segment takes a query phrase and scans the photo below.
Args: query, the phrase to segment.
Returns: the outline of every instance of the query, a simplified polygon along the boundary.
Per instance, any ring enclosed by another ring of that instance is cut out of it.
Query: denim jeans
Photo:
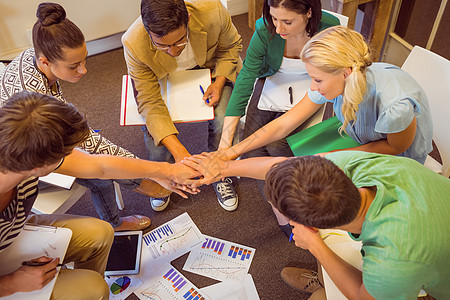
[[[218,105],[214,107],[214,111],[215,119],[208,121],[208,152],[217,150],[221,138],[225,113],[232,90],[231,84],[227,83],[224,87],[220,100]],[[174,162],[173,156],[171,154],[165,146],[156,146],[153,139],[150,135],[145,125],[142,128],[144,135],[144,139],[148,152],[149,160],[153,161],[170,162]]]
[[[114,227],[121,226],[122,222],[119,216],[119,210],[115,199],[116,199],[113,181],[117,182],[120,186],[131,190],[136,188],[141,184],[141,179],[122,179],[118,180],[106,179],[85,179],[77,178],[76,182],[90,190],[93,204],[97,212],[101,219],[110,223]]]
[[[276,112],[261,110],[257,107],[259,100],[259,95],[251,97],[250,102],[248,106],[243,134],[243,140],[250,136],[255,132],[268,123],[283,115],[285,112]],[[293,154],[285,138],[274,142],[267,145],[250,151],[242,155],[243,160],[245,158],[269,156],[278,157],[278,156],[287,157],[292,157]],[[263,191],[265,182],[264,180],[257,180],[257,185],[261,195],[267,201]],[[294,134],[305,128],[302,125],[289,134],[290,135]]]

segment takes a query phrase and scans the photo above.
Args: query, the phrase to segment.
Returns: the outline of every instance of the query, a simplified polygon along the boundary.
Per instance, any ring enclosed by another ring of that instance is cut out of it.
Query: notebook
[[[161,89],[161,94],[169,111],[169,113],[174,123],[191,122],[205,121],[214,119],[214,108],[206,105],[202,98],[203,96],[200,87],[201,85],[205,91],[211,83],[210,69],[196,69],[177,72],[170,75],[159,81]],[[121,113],[120,114],[120,125],[124,126],[133,125],[145,125],[145,118],[139,114],[137,103],[135,98],[130,76],[124,74],[122,82]]]
[[[0,259],[0,276],[13,272],[19,268],[22,262],[42,256],[52,257],[54,258],[59,257],[62,263],[73,232],[70,229],[50,226],[43,226],[25,225],[23,229],[13,243],[1,252]],[[48,300],[51,294],[57,277],[59,272],[59,267],[58,272],[53,280],[42,289],[30,292],[21,292],[2,298],[2,300],[12,299],[17,300],[26,300],[30,299],[37,300]]]
[[[287,141],[292,151],[295,156],[300,156],[313,155],[319,153],[329,152],[329,151],[349,148],[359,146],[360,144],[354,140],[344,132],[339,133],[339,129],[342,124],[335,116],[303,130],[286,138]]]
[[[284,112],[289,110],[299,102],[300,102],[307,92],[311,83],[311,79],[307,73],[303,74],[298,74],[277,72],[273,75],[266,78],[257,107],[261,110],[281,112]],[[292,104],[291,101],[291,92],[292,94]],[[288,91],[290,87],[292,92]]]

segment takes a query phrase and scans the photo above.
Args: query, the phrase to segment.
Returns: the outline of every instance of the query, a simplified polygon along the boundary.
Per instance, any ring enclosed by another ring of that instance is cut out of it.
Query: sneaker
[[[150,201],[152,209],[155,211],[163,211],[168,205],[170,200],[170,196],[166,196],[168,197],[156,198],[150,197]]]
[[[305,292],[312,293],[319,289],[323,287],[319,281],[317,272],[305,269],[293,267],[285,267],[281,272],[281,276],[284,282],[291,287],[300,291]]]
[[[230,178],[226,178],[224,181],[220,181],[213,183],[214,189],[216,193],[218,200],[219,204],[226,210],[228,211],[232,211],[236,209],[238,205],[238,197],[232,184],[232,180]]]

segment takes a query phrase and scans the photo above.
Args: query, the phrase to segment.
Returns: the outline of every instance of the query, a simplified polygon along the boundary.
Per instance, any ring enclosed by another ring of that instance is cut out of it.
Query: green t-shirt
[[[417,162],[408,158],[354,151],[343,151],[327,154],[326,158],[331,160],[345,172],[358,188],[373,186],[377,188],[376,196],[367,213],[360,235],[354,239],[363,243],[363,282],[369,294],[378,299],[416,299],[421,288],[437,299],[450,299],[450,179],[433,172]]]

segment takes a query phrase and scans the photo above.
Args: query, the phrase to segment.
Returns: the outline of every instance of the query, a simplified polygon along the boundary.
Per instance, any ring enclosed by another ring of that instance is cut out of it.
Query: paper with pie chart
[[[245,246],[235,243],[212,237],[205,235],[206,241],[192,249],[182,270],[184,270],[221,281],[225,281],[230,280],[239,281],[243,280],[249,270],[255,252],[254,248]]]
[[[166,223],[144,235],[143,236],[145,247],[151,254],[151,259],[146,263],[146,267],[156,270],[166,263],[171,261],[188,252],[197,245],[202,243],[205,240],[198,228],[187,213],[184,213],[179,216]]]
[[[137,288],[143,283],[137,276],[129,275],[131,276],[106,276],[105,279],[109,287],[110,294],[109,295],[109,299],[114,300],[121,300],[125,299]]]
[[[145,300],[206,300],[210,299],[204,292],[200,292],[198,288],[194,285],[176,269],[168,263],[166,263],[157,271],[152,273],[151,278],[146,278],[145,283],[135,291],[135,295],[140,299]]]

